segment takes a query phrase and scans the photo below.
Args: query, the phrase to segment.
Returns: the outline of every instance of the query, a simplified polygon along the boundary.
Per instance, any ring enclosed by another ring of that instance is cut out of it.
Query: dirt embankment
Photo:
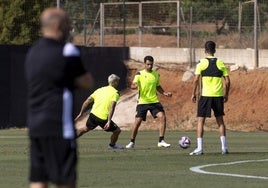
[[[261,70],[247,71],[243,69],[240,69],[230,73],[231,85],[229,100],[225,105],[225,120],[228,130],[249,131],[268,131],[268,80],[268,70]],[[195,130],[197,122],[196,113],[196,104],[190,100],[192,89],[192,79],[185,81],[181,81],[186,69],[187,68],[173,64],[155,64],[160,74],[161,82],[162,87],[167,91],[171,91],[173,94],[172,98],[167,98],[163,96],[159,95],[159,98],[165,109],[167,117],[167,129],[186,130]],[[123,129],[130,129],[133,123],[137,98],[137,92],[129,89],[122,92],[121,98],[117,106],[114,118]],[[147,122],[142,124],[141,129],[158,129],[157,122],[152,119],[150,115],[148,115]],[[135,72],[143,67],[143,64],[131,63],[128,64],[130,75],[129,80],[132,80]],[[207,119],[205,129],[217,129],[215,118],[213,117]]]

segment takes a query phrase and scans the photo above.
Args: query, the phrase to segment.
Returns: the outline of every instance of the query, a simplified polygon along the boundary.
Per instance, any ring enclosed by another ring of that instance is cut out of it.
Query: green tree
[[[56,0],[35,0],[31,1],[25,0],[11,0],[13,1],[5,0],[0,0],[0,44],[30,44],[37,40],[39,36],[40,32],[39,21],[39,17],[44,8],[49,7]]]

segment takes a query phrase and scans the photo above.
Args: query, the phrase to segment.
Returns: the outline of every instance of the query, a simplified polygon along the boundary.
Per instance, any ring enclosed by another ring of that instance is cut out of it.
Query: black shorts
[[[65,139],[56,137],[35,137],[37,138],[30,137],[30,176],[29,178],[30,182],[51,182],[55,184],[76,184],[76,179],[77,151],[76,140]]]
[[[90,113],[86,123],[86,127],[87,126],[89,130],[93,130],[94,129],[98,126],[102,127],[103,130],[105,125],[106,125],[107,121],[108,120],[103,120],[94,115],[95,114]],[[118,127],[112,120],[109,128],[110,129],[108,129],[104,131],[111,132],[115,131]]]
[[[197,116],[200,117],[211,117],[211,109],[213,110],[215,118],[216,117],[225,115],[224,114],[224,102],[223,97],[207,97],[201,96],[198,102],[198,109]]]
[[[156,116],[158,112],[164,112],[164,110],[162,104],[158,102],[159,103],[145,104],[138,104],[136,107],[136,116],[134,117],[142,118],[143,121],[146,121],[147,111],[150,111],[151,115],[155,118],[158,116]]]

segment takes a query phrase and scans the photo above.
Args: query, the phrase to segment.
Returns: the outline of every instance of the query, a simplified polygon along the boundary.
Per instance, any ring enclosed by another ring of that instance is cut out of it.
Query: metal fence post
[[[83,29],[84,28],[83,34],[84,32],[84,43],[83,41],[84,46],[86,46],[86,42],[87,32],[87,20],[86,22],[87,13],[86,0],[83,0],[83,10],[84,18],[83,22],[85,23],[83,23],[84,25]]]
[[[255,69],[258,68],[259,64],[258,66],[259,62],[257,61],[259,61],[258,54],[258,34],[257,19],[258,15],[257,13],[257,9],[258,5],[257,0],[254,0],[254,67]]]
[[[180,1],[178,1],[177,4],[177,46],[179,49],[180,45]]]
[[[142,4],[143,3],[139,2],[139,32],[138,30],[139,36],[139,47],[141,47],[142,43]]]
[[[125,0],[123,0],[123,11],[122,9],[123,13],[123,45],[125,48],[126,44],[126,9]]]
[[[103,3],[100,3],[100,46],[103,47],[104,45],[104,7]]]

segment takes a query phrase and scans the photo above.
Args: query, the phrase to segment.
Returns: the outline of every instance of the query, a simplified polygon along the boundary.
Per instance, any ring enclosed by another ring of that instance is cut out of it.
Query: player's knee
[[[89,131],[88,127],[87,126],[83,126],[77,129],[80,130],[78,131],[85,133]]]
[[[114,132],[114,133],[119,134],[121,133],[121,130],[118,126],[117,128]]]
[[[141,124],[143,119],[141,118],[136,118],[135,123],[135,127],[139,128]]]
[[[157,118],[164,121],[166,120],[166,117],[164,113],[163,112],[159,112],[157,115]]]

